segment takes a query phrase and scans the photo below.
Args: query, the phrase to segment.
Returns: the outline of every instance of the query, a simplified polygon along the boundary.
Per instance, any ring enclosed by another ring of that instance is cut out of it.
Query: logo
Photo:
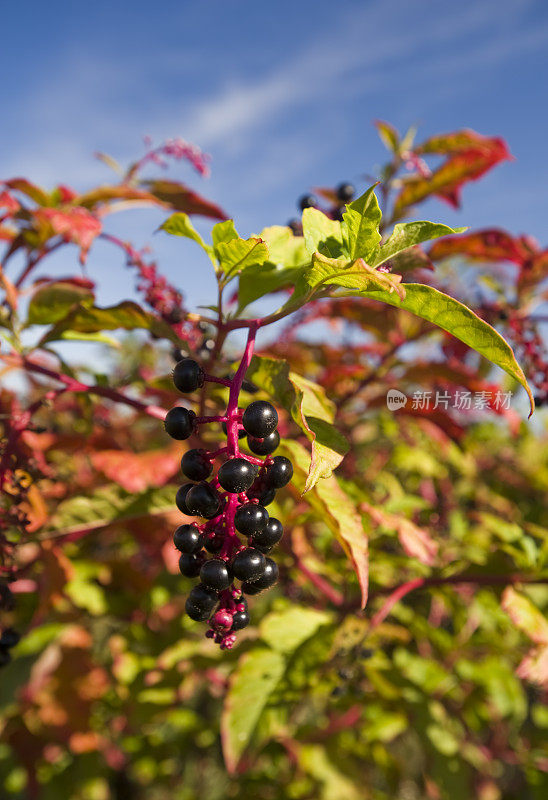
[[[387,393],[386,400],[387,408],[391,411],[395,411],[405,406],[408,398],[405,394],[398,390],[394,389],[390,389]]]

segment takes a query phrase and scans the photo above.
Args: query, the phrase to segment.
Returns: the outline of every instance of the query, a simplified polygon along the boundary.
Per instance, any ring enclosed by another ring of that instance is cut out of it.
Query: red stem
[[[249,330],[245,349],[238,369],[230,383],[229,397],[226,414],[227,420],[227,450],[229,457],[236,457],[240,455],[238,434],[239,422],[238,408],[239,404],[239,396],[244,378],[252,358],[258,325],[252,325]],[[238,496],[230,493],[225,513],[225,521],[226,525],[225,534],[226,538],[221,555],[226,557],[239,542],[234,525],[234,516],[238,503]]]
[[[435,586],[467,584],[491,586],[498,585],[506,585],[518,583],[525,583],[548,584],[548,578],[530,578],[526,576],[514,575],[479,575],[475,576],[455,575],[447,577],[416,578],[392,589],[388,588],[381,590],[375,594],[383,594],[390,593],[388,598],[384,604],[373,616],[370,623],[369,631],[380,625],[389,614],[394,606],[408,594],[417,589],[426,588]]]
[[[127,396],[116,390],[101,386],[85,384],[72,377],[65,374],[45,367],[27,358],[10,355],[2,357],[7,363],[11,362],[29,371],[47,376],[64,384],[67,391],[90,393],[130,406],[157,419],[163,420],[167,412],[161,407],[143,402]]]

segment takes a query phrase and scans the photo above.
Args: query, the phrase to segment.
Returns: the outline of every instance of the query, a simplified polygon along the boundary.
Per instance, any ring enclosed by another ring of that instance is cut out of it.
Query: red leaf
[[[80,206],[62,209],[44,208],[35,213],[37,217],[47,220],[55,234],[63,236],[67,240],[79,245],[81,249],[80,258],[81,263],[85,262],[86,256],[93,241],[101,232],[102,226],[100,221],[86,209]]]
[[[178,470],[181,453],[179,448],[156,450],[140,453],[135,453],[118,450],[106,450],[93,453],[90,455],[93,466],[111,480],[130,492],[141,492],[151,487],[157,487],[165,485]]]
[[[473,260],[488,261],[509,261],[521,265],[530,257],[530,251],[523,247],[522,239],[513,237],[504,231],[496,229],[486,229],[458,236],[450,236],[440,239],[431,246],[429,253],[430,258],[434,260],[456,255],[461,255]]]
[[[199,215],[215,219],[224,220],[228,218],[225,212],[218,206],[191,190],[183,184],[174,181],[166,180],[145,181],[146,188],[157,198],[162,202],[167,204],[173,209],[180,212]]]
[[[418,170],[406,179],[395,203],[394,213],[398,215],[402,210],[419,202],[432,195],[436,195],[455,207],[459,207],[461,187],[467,182],[478,179],[499,162],[512,157],[503,139],[496,137],[486,137],[469,130],[462,131],[435,137],[415,148],[411,155],[416,160],[418,154],[428,154],[435,153],[448,155],[447,159],[430,175],[425,175],[423,170]]]
[[[100,186],[82,195],[77,196],[75,199],[77,205],[90,209],[94,208],[98,205],[120,200],[125,200],[149,203],[158,205],[158,198],[149,192],[130,185],[121,184],[119,185],[108,185]]]
[[[463,130],[437,135],[429,138],[420,145],[414,146],[414,152],[418,154],[433,154],[448,155],[466,152],[472,150],[489,150],[495,147],[501,146],[507,150],[507,146],[503,139],[496,137],[487,137],[471,129],[463,129]]]
[[[421,528],[408,519],[372,506],[366,502],[362,502],[360,508],[368,514],[376,524],[396,531],[401,545],[408,556],[418,559],[422,563],[429,566],[434,566],[438,549],[438,545],[431,537],[427,531]]]
[[[13,214],[17,212],[21,207],[18,201],[11,195],[6,191],[2,191],[0,194],[0,209],[6,210],[8,216]]]
[[[71,188],[65,185],[59,184],[57,190],[61,203],[69,203],[73,201],[77,196],[77,192]]]
[[[15,178],[4,181],[4,185],[25,195],[41,206],[46,206],[50,204],[51,198],[49,194],[43,189],[24,178]]]

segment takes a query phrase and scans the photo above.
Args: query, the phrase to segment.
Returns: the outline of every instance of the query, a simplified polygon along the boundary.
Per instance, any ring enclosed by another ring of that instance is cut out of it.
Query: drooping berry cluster
[[[202,423],[221,422],[227,437],[227,446],[211,452],[201,448],[190,449],[182,456],[181,469],[188,481],[177,490],[176,505],[182,513],[205,521],[180,525],[174,533],[174,544],[181,553],[179,567],[183,576],[200,578],[200,583],[191,590],[186,603],[186,612],[194,621],[209,621],[210,627],[206,634],[224,649],[233,647],[235,632],[247,626],[250,619],[245,595],[255,595],[272,586],[278,580],[278,566],[268,555],[282,537],[283,527],[279,520],[269,516],[266,506],[273,502],[277,490],[287,485],[292,478],[293,468],[288,458],[272,455],[280,443],[277,412],[269,402],[258,400],[250,403],[242,414],[237,403],[245,369],[244,362],[232,380],[210,378],[193,359],[187,358],[178,362],[173,373],[173,381],[178,390],[185,393],[196,391],[208,380],[224,383],[230,387],[230,397],[226,415],[221,417],[197,417],[193,411],[178,406],[171,409],[164,420],[167,434],[178,440],[188,439]],[[253,456],[239,452],[239,440],[247,436],[247,445]],[[214,476],[214,461],[224,459]]]
[[[351,183],[343,182],[334,189],[325,189],[319,190],[324,198],[327,200],[327,206],[321,210],[329,217],[335,220],[342,220],[342,216],[345,210],[345,205],[351,202],[355,194],[355,188]],[[302,212],[307,208],[320,208],[320,203],[318,197],[313,194],[305,194],[299,198],[297,205]],[[302,235],[302,225],[300,220],[295,218],[290,220],[287,224],[296,237]]]

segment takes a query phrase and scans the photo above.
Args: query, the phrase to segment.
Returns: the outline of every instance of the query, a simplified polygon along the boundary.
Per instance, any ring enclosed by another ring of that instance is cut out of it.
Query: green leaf
[[[282,654],[267,648],[257,648],[242,656],[232,676],[221,719],[221,735],[225,762],[229,772],[234,772],[242,755],[249,743],[253,733],[270,696],[279,682],[284,672],[286,662]]]
[[[370,261],[371,266],[378,266],[407,248],[445,235],[461,233],[468,229],[466,227],[452,228],[443,224],[439,224],[426,221],[417,221],[408,223],[399,223],[394,226],[394,230],[382,246],[376,248]]]
[[[301,268],[286,268],[270,263],[265,263],[261,265],[254,265],[243,270],[239,277],[238,300],[238,308],[236,316],[249,305],[265,295],[279,291],[294,286],[301,272]]]
[[[511,619],[513,623],[533,641],[537,644],[548,645],[548,620],[536,606],[532,603],[530,599],[523,594],[516,591],[513,587],[509,586],[505,590],[502,597],[502,606]]]
[[[259,627],[259,632],[262,639],[273,649],[283,653],[293,652],[298,647],[307,639],[314,635],[320,627],[332,621],[332,615],[326,612],[304,607],[293,606],[280,612],[271,612],[264,617]]]
[[[356,509],[355,504],[342,489],[334,475],[318,483],[309,491],[306,498],[311,507],[316,511],[319,517],[328,527],[340,543],[351,562],[357,575],[361,590],[362,607],[366,606],[368,591],[368,539],[361,516]],[[308,469],[308,456],[303,446],[297,441],[285,439],[281,447],[292,460],[294,467],[294,483],[299,490],[303,491]]]
[[[214,248],[216,248],[218,244],[240,238],[238,233],[235,228],[233,220],[229,219],[218,223],[213,226],[211,233]]]
[[[367,261],[381,240],[381,236],[378,229],[381,221],[381,213],[374,190],[378,184],[374,184],[360,197],[345,207],[347,211],[343,214],[342,233],[347,255],[353,261],[359,258],[363,258]]]
[[[225,280],[229,280],[238,274],[247,267],[254,265],[260,265],[268,260],[268,249],[265,243],[259,237],[252,237],[246,240],[238,238],[225,242],[220,242],[216,247],[216,251]]]
[[[58,281],[41,287],[33,294],[29,303],[27,325],[38,324],[42,325],[55,323],[64,318],[74,305],[79,304],[86,306],[93,304],[94,295],[91,289],[72,281]]]
[[[239,277],[238,300],[239,305],[236,316],[252,302],[267,294],[279,291],[285,288],[290,288],[294,286],[304,266],[310,263],[310,258],[303,238],[294,236],[289,228],[281,226],[272,226],[262,230],[259,236],[267,245],[269,253],[268,261],[258,265],[252,265],[241,272]]]
[[[294,607],[285,611],[268,615],[261,626],[261,637],[272,644],[272,648],[258,647],[242,656],[232,674],[221,720],[221,735],[224,758],[229,772],[234,772],[243,753],[251,741],[258,724],[270,702],[274,703],[277,698],[276,690],[285,688],[293,663],[292,657],[299,647],[312,638],[317,631],[331,619],[329,614],[304,608]]]
[[[137,304],[129,301],[125,301],[117,305],[104,308],[97,307],[77,306],[45,333],[40,342],[40,346],[48,342],[65,338],[67,330],[74,339],[74,332],[88,334],[99,333],[105,330],[115,330],[120,328],[125,330],[146,329],[158,337],[170,340],[175,344],[180,344],[179,338],[168,324],[153,314],[146,311]]]
[[[463,304],[431,287],[420,284],[405,284],[405,297],[403,298],[383,290],[364,290],[357,294],[368,297],[408,311],[432,323],[456,337],[499,367],[521,384],[528,394],[532,413],[534,409],[534,400],[523,371],[516,360],[512,349],[496,330]]]
[[[79,495],[62,502],[58,506],[56,511],[49,521],[48,530],[53,531],[60,537],[69,535],[83,528],[101,528],[116,522],[128,521],[141,517],[165,513],[173,510],[176,487],[167,485],[160,488],[151,489],[139,494],[127,492],[118,485],[111,484],[99,489],[89,496]],[[47,533],[46,538],[51,538],[51,533]]]
[[[319,796],[314,793],[314,797],[318,797],[322,800],[332,800],[336,798],[344,798],[344,800],[360,800],[364,799],[363,785],[357,785],[341,772],[337,766],[330,758],[323,745],[315,744],[308,744],[297,747],[297,757],[300,768],[314,779],[320,783]]]
[[[379,137],[388,150],[394,153],[398,153],[400,145],[400,139],[399,134],[395,127],[389,123],[381,120],[376,120],[375,123]]]
[[[258,236],[266,242],[269,252],[269,262],[286,267],[295,267],[303,265],[311,261],[306,247],[304,238],[299,236],[295,236],[289,228],[284,226],[271,226],[263,229]]]
[[[91,333],[78,332],[70,330],[68,330],[61,333],[58,338],[60,340],[93,342],[105,344],[116,349],[121,349],[121,343],[117,340],[101,332]]]
[[[342,254],[342,238],[341,223],[328,217],[318,209],[312,208],[306,208],[303,212],[302,218],[303,232],[305,245],[307,250],[310,255],[318,251],[327,256],[335,258]]]
[[[317,298],[333,296],[341,297],[354,295],[356,291],[341,292],[336,290],[338,286],[351,290],[361,290],[377,288],[389,291],[396,291],[399,295],[404,296],[404,289],[400,286],[401,276],[379,272],[360,258],[351,264],[345,257],[334,259],[316,252],[313,256],[311,265],[300,270],[295,283],[295,289],[287,301],[276,313],[281,317],[294,312],[312,300]]]
[[[165,231],[169,234],[188,238],[199,244],[202,249],[206,252],[215,266],[216,264],[213,248],[204,241],[198,232],[194,227],[189,217],[186,213],[175,213],[166,219],[159,229]]]
[[[246,374],[247,378],[268,393],[277,403],[287,410],[312,443],[311,460],[304,492],[309,491],[320,478],[327,478],[340,463],[348,450],[348,442],[336,429],[333,425],[336,409],[334,403],[328,399],[322,387],[290,371],[288,361],[254,356]]]

